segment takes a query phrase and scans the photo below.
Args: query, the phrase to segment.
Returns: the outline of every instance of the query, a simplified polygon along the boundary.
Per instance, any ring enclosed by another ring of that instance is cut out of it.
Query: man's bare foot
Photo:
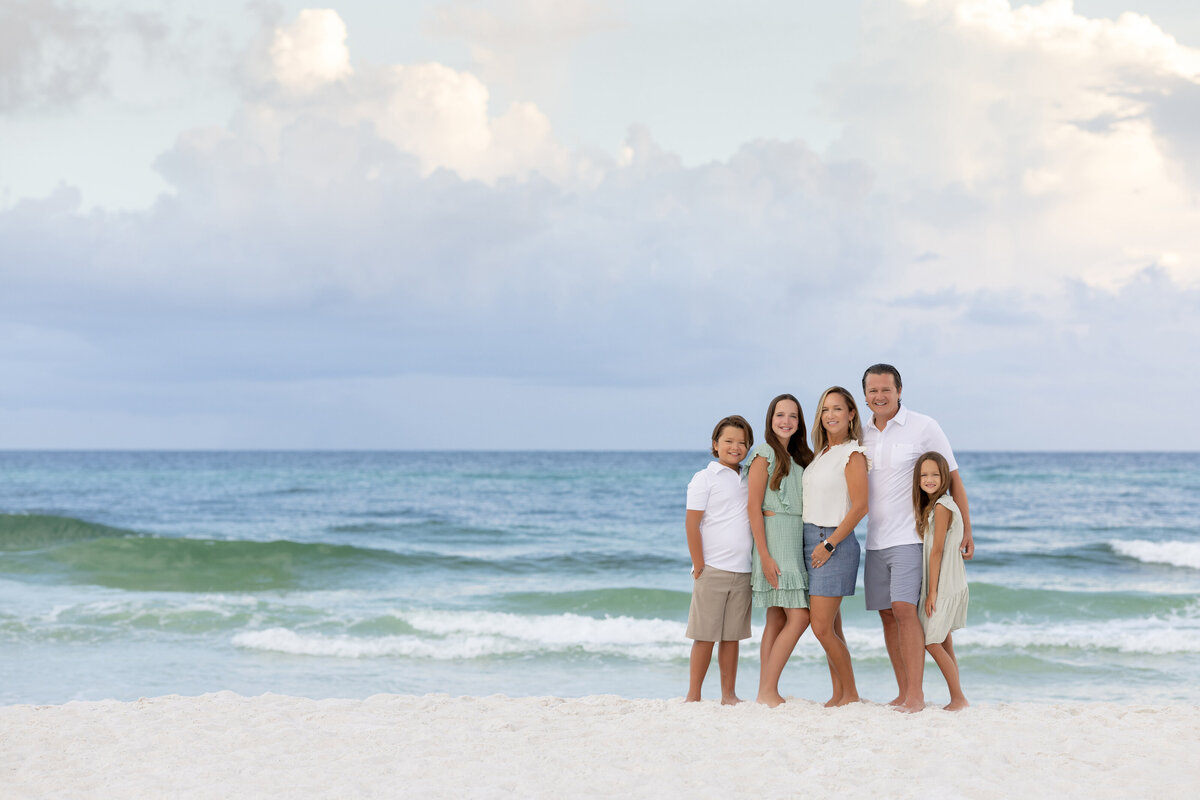
[[[894,707],[902,705],[904,703],[904,699],[902,696],[898,696],[886,705]]]
[[[723,705],[734,705],[742,703],[743,701],[735,695],[724,695],[721,701]]]
[[[904,713],[917,713],[925,709],[925,704],[923,700],[911,700],[903,702],[899,705],[895,706],[895,709]]]
[[[953,711],[957,711],[965,708],[969,706],[969,704],[965,697],[956,700],[952,700],[948,705],[944,706],[944,710]]]
[[[756,699],[757,703],[765,705],[769,707],[774,708],[786,702],[786,701],[780,694],[776,693],[759,693]]]
[[[840,707],[855,703],[861,702],[861,698],[856,694],[852,695],[843,695],[834,706],[829,706],[827,703],[827,707]]]

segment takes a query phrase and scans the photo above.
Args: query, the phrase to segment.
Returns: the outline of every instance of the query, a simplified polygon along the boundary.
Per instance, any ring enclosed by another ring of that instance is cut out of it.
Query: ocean
[[[701,452],[62,452],[0,452],[0,705],[218,692],[361,698],[380,693],[453,695],[683,697],[690,643],[684,636],[691,580],[683,524],[686,483],[710,459]],[[1200,704],[1200,453],[1003,453],[957,453],[970,501],[978,555],[967,565],[972,597],[967,628],[954,634],[965,694],[972,702],[1091,701]],[[885,703],[896,691],[876,614],[864,611],[860,577],[859,593],[843,602],[845,630],[862,696]],[[781,680],[781,693],[824,702],[830,691],[822,649],[806,632]],[[755,611],[755,639],[743,644],[737,691],[751,700],[756,692],[761,611]],[[931,660],[926,665],[926,699],[945,703],[946,687]],[[715,661],[705,688],[707,697],[719,697]]]

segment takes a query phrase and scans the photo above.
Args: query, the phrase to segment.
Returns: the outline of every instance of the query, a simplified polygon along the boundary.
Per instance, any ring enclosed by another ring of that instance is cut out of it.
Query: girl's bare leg
[[[760,645],[760,688],[763,684],[770,653],[776,638],[784,625],[786,618],[783,608],[777,607],[768,607],[766,611],[765,622]]]
[[[713,642],[694,641],[690,655],[689,686],[686,702],[698,702],[701,698],[701,688],[712,658]]]
[[[926,649],[934,659],[946,680],[950,695],[950,703],[943,708],[947,710],[959,710],[968,706],[968,702],[962,692],[959,679],[959,672],[956,660],[952,655],[952,649],[948,650],[946,645],[949,641],[948,637],[942,644],[926,644]]]
[[[782,672],[797,642],[809,624],[810,616],[808,609],[784,609],[786,620],[782,629],[775,638],[763,671],[763,680],[760,684],[757,701],[773,707],[785,702],[778,690],[778,683]]]
[[[840,609],[841,597],[831,597],[811,596],[810,601],[812,630],[825,650],[833,681],[833,697],[826,703],[826,707],[838,706],[859,701],[850,655],[843,639],[837,635],[837,627],[840,620]]]

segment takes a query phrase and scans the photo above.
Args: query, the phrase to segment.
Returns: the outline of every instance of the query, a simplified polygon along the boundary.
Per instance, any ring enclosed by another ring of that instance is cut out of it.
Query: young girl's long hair
[[[775,452],[776,467],[770,481],[770,488],[774,491],[778,491],[784,478],[790,473],[791,461],[795,460],[802,468],[808,466],[814,456],[813,451],[807,446],[807,430],[801,404],[792,394],[782,394],[772,399],[767,413],[765,439]],[[790,438],[786,449],[773,430],[772,421],[778,403],[783,400],[790,400],[796,404],[798,411],[798,427]]]
[[[859,414],[854,399],[848,391],[840,386],[834,386],[827,389],[821,396],[816,411],[817,415],[817,424],[814,428],[812,434],[814,452],[820,452],[824,450],[827,443],[827,434],[821,421],[823,408],[827,398],[831,394],[838,394],[843,398],[847,408],[852,415],[847,432],[847,441],[853,441],[858,444],[862,443],[863,432]]]
[[[924,540],[926,532],[928,515],[938,500],[949,491],[950,471],[947,461],[943,455],[935,451],[929,451],[924,453],[918,458],[914,469],[912,497],[918,535]],[[940,476],[940,485],[936,492],[930,495],[925,493],[920,484],[920,474],[924,463],[931,460],[937,464]]]

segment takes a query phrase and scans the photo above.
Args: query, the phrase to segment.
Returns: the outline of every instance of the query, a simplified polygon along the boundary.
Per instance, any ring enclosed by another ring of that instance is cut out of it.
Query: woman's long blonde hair
[[[816,412],[816,417],[812,431],[813,447],[815,453],[820,453],[825,449],[827,442],[827,435],[822,423],[822,408],[827,397],[833,393],[840,394],[844,399],[852,415],[848,429],[848,439],[861,445],[863,434],[861,420],[854,399],[848,391],[839,386],[832,386],[824,391],[817,405]]]

